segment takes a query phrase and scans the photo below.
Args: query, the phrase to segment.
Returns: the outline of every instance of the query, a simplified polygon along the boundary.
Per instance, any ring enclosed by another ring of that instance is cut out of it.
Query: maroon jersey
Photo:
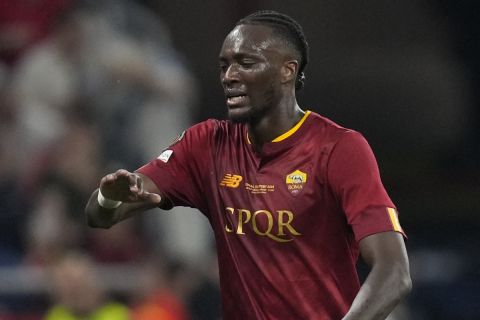
[[[214,230],[219,260],[223,313],[224,319],[340,319],[348,310],[360,287],[356,266],[359,250],[358,242],[368,235],[388,231],[403,232],[398,222],[396,210],[381,182],[376,161],[366,140],[357,132],[344,128],[317,114],[308,111],[300,122],[289,131],[263,146],[262,155],[256,153],[249,142],[246,125],[225,121],[209,120],[196,125],[187,130],[184,136],[156,159],[138,170],[152,179],[166,199],[165,208],[178,205],[195,207],[206,215]]]

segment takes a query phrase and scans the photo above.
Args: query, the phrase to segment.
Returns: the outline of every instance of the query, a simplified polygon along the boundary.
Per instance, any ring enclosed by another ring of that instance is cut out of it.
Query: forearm
[[[342,320],[383,320],[390,314],[395,307],[410,291],[412,285],[408,270],[404,270],[403,265],[397,268],[390,266],[375,266],[370,272],[366,280],[355,298],[349,311]]]
[[[100,206],[97,200],[98,194],[98,188],[92,194],[86,206],[85,210],[86,218],[88,226],[96,228],[109,228],[115,224],[132,216],[139,212],[152,208],[154,207],[150,204],[141,202],[135,203],[122,203],[118,208],[114,209],[108,209]]]

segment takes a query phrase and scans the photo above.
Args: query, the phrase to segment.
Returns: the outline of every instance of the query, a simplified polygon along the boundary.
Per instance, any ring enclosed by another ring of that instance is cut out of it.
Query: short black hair
[[[305,73],[304,71],[309,59],[309,46],[305,36],[301,25],[295,20],[289,16],[272,10],[262,10],[253,13],[243,18],[236,23],[236,26],[241,25],[265,25],[270,27],[287,42],[287,44],[291,45],[293,49],[297,51],[300,57],[299,67],[295,87],[297,91],[303,88],[305,84]]]

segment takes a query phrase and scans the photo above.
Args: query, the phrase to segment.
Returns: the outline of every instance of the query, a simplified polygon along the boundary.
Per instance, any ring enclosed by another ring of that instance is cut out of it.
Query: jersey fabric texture
[[[168,148],[168,157],[159,157],[138,170],[153,180],[165,198],[164,210],[178,205],[198,208],[210,220],[215,236],[219,261],[223,315],[224,319],[340,319],[348,310],[360,287],[356,266],[359,253],[359,241],[368,235],[389,231],[403,232],[398,221],[396,209],[383,187],[375,158],[366,140],[357,132],[344,128],[313,112],[307,112],[300,122],[290,130],[271,142],[264,145],[261,155],[255,152],[249,140],[246,125],[228,121],[208,120],[189,128],[181,139]]]

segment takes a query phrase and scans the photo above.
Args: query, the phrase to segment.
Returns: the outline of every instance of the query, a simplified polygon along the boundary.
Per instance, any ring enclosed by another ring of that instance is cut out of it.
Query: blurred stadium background
[[[219,319],[219,298],[214,246],[208,224],[195,210],[180,208],[169,214],[152,212],[104,231],[86,228],[82,208],[103,174],[121,167],[133,170],[160,153],[185,127],[209,117],[225,117],[225,103],[218,79],[217,56],[224,37],[240,17],[259,9],[275,9],[293,16],[303,25],[312,50],[305,90],[299,94],[299,104],[365,134],[377,156],[385,186],[398,207],[407,236],[415,289],[391,319],[421,320],[478,319],[480,312],[480,264],[478,232],[480,221],[480,2],[472,0],[356,1],[274,1],[270,0],[212,1],[109,0],[97,1],[51,0],[0,0],[0,319],[44,319],[63,319],[51,310],[62,303],[84,301],[82,308],[100,308],[100,303],[120,313],[107,319],[121,319],[122,310],[131,310],[134,319]]]

